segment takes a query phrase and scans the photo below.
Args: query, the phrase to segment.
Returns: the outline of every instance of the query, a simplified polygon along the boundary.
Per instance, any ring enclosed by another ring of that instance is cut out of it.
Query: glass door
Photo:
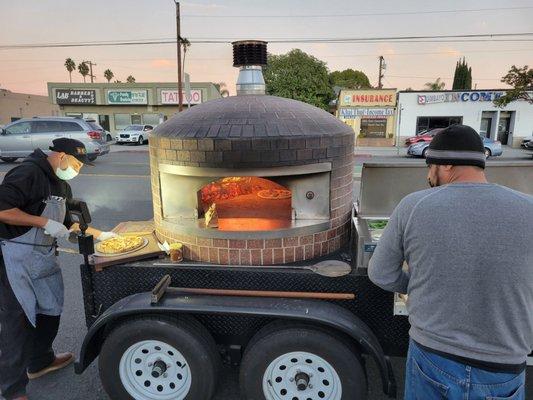
[[[508,141],[509,132],[510,124],[510,119],[511,121],[510,115],[505,115],[501,114],[498,126],[498,137],[497,135],[498,140],[503,144],[501,145],[507,145]]]
[[[482,135],[484,137],[490,138],[491,133],[492,119],[492,118],[488,117],[490,118],[482,118],[481,122],[480,131],[480,135]]]

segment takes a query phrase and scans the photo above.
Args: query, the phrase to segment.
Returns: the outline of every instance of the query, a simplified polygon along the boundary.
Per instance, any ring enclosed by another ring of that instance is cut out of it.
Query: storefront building
[[[339,94],[337,116],[342,121],[351,126],[355,133],[357,146],[393,146],[395,142],[395,135],[396,89],[388,89],[352,90],[342,89]]]
[[[398,129],[401,143],[406,138],[426,130],[444,127],[458,123],[471,126],[482,135],[502,142],[502,144],[514,147],[519,147],[522,140],[533,134],[533,106],[525,101],[515,101],[502,108],[496,107],[492,101],[505,94],[505,90],[474,90],[472,91],[430,91],[424,92],[404,91],[398,92]]]
[[[121,130],[131,124],[147,124],[155,126],[163,122],[178,111],[178,97],[177,84],[172,82],[161,83],[55,83],[49,82],[48,91],[51,102],[58,105],[62,116],[71,116],[95,120],[105,129],[111,132]],[[191,82],[190,97],[183,91],[183,103],[185,109],[212,99],[221,98],[220,93],[212,82]]]
[[[0,127],[22,118],[30,118],[36,116],[55,116],[59,115],[59,107],[51,102],[48,96],[44,96],[31,94],[17,93],[4,89],[0,89]]]

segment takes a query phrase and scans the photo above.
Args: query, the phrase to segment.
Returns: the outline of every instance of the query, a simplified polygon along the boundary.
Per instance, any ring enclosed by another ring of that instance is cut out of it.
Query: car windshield
[[[99,125],[93,122],[88,122],[88,124],[91,128],[92,129],[99,131],[103,131],[104,129]]]
[[[131,125],[129,126],[128,126],[123,130],[128,131],[141,131],[143,129],[142,125]]]

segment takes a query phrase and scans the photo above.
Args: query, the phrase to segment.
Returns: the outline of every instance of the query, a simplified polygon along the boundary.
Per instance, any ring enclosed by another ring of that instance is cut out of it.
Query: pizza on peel
[[[113,255],[133,251],[143,246],[144,244],[144,239],[139,236],[120,236],[113,238],[100,242],[95,245],[95,248],[99,253]]]

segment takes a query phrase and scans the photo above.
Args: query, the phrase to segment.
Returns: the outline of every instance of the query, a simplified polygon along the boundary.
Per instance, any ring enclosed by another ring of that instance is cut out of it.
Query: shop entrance
[[[103,127],[105,131],[110,131],[109,116],[110,115],[99,115],[99,120],[98,118],[99,124],[99,125]]]
[[[502,144],[503,145],[507,145],[508,143],[510,131],[511,121],[511,113],[509,112],[501,112],[499,121],[498,126],[498,131],[497,138]]]

